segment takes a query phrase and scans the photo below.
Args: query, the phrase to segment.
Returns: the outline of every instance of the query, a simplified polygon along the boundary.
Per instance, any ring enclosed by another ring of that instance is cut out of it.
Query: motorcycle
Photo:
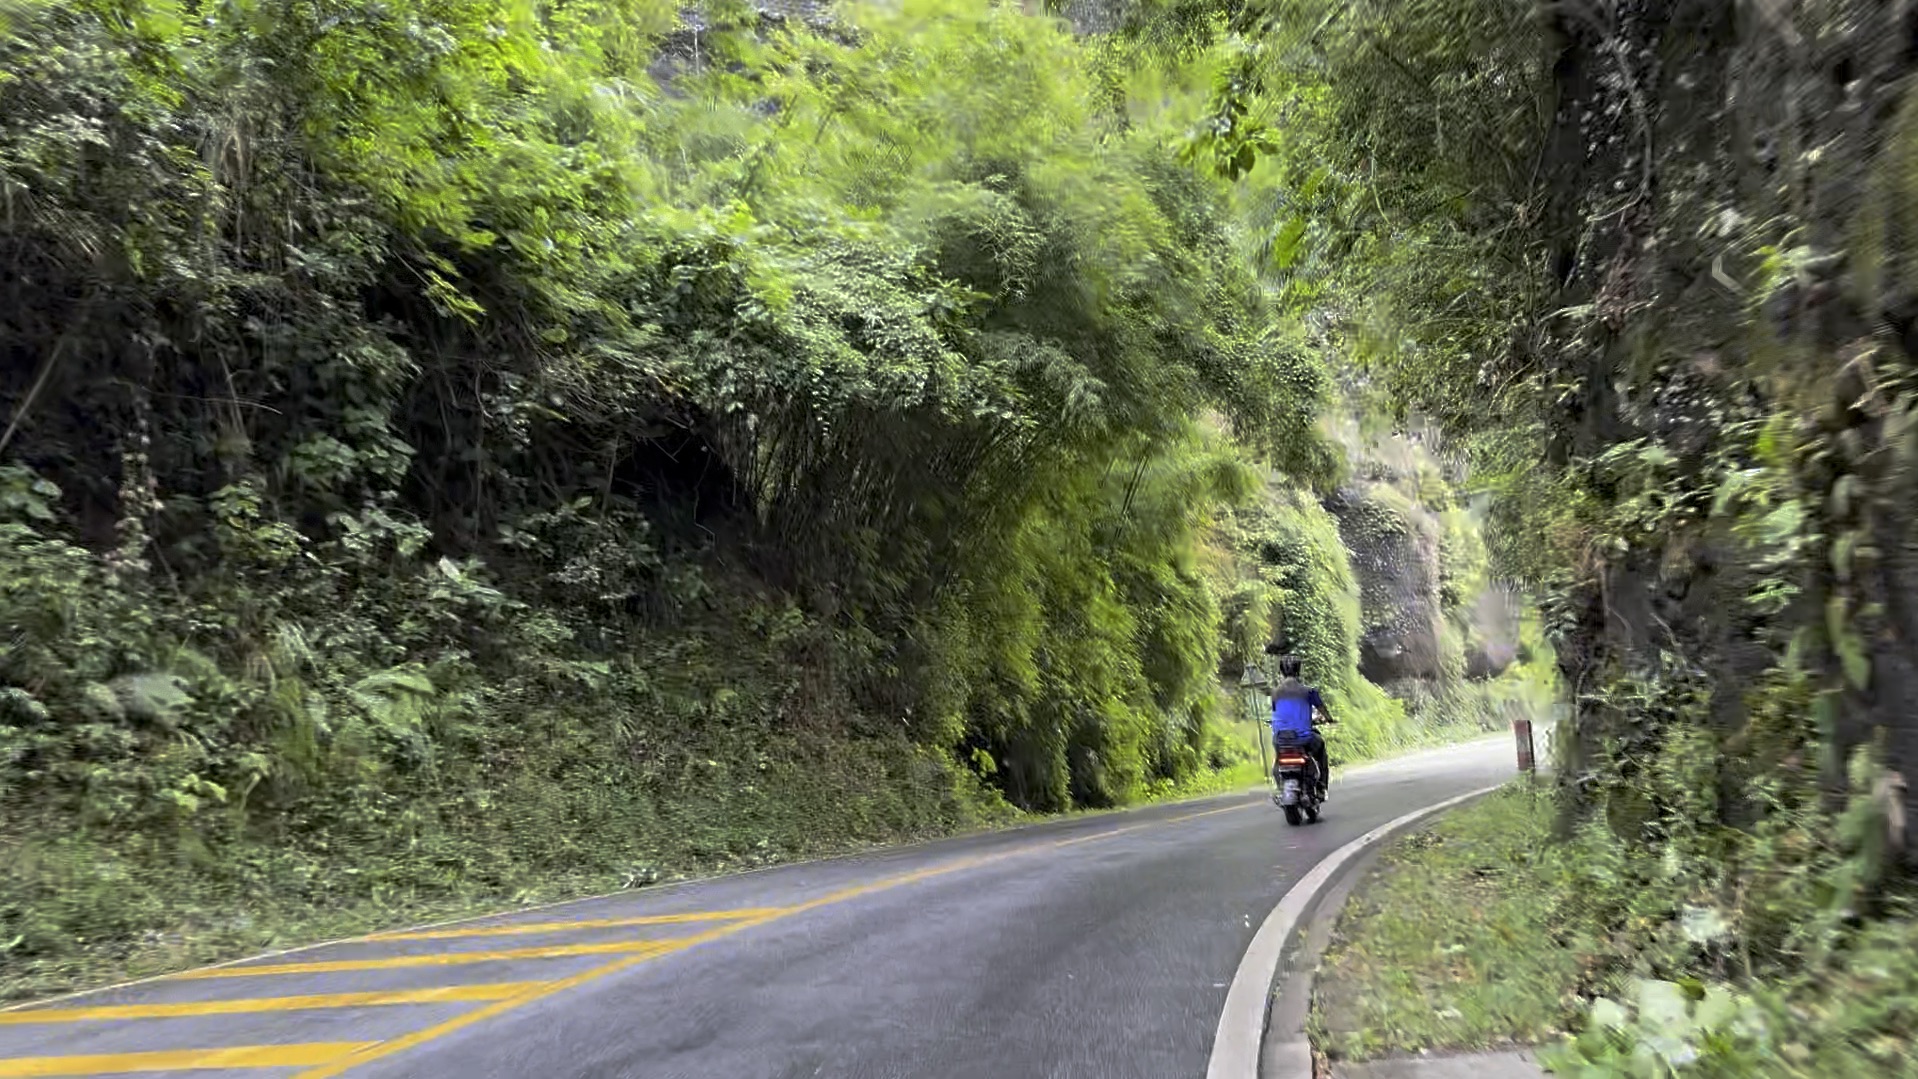
[[[1322,796],[1317,762],[1306,749],[1300,736],[1289,732],[1278,735],[1273,775],[1277,788],[1273,801],[1282,808],[1288,825],[1297,826],[1304,822],[1316,822],[1319,818]]]

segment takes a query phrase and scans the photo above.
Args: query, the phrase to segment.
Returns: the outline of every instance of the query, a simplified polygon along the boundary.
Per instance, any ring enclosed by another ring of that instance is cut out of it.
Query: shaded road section
[[[1255,929],[1281,895],[1324,855],[1398,815],[1513,774],[1511,739],[1499,737],[1355,769],[1336,781],[1321,824],[1289,828],[1263,792],[1059,822],[380,935],[221,966],[0,1015],[0,1078],[99,1074],[482,1079],[1081,1079],[1202,1077],[1227,986]]]

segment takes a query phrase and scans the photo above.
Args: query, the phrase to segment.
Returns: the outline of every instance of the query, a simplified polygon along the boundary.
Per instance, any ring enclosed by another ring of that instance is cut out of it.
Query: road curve
[[[1086,818],[653,889],[274,955],[0,1014],[0,1078],[111,1074],[380,1079],[403,1076],[466,1079],[1079,1079],[1197,1079],[1204,1074],[1225,991],[1256,928],[1280,896],[1325,854],[1404,812],[1496,781],[1514,772],[1509,738],[1498,737],[1355,769],[1336,781],[1321,824],[1289,829],[1265,795],[1237,795]]]

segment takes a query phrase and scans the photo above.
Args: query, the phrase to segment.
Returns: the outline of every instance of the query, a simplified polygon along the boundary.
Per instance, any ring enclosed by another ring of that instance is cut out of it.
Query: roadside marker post
[[[1517,749],[1517,765],[1520,772],[1535,775],[1536,771],[1534,748],[1532,733],[1532,725],[1530,719],[1514,719],[1512,723]]]

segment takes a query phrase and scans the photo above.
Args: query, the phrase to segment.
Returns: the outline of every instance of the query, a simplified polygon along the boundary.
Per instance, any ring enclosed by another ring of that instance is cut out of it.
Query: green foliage
[[[1389,844],[1341,914],[1313,985],[1313,1044],[1337,1062],[1396,1053],[1480,1049],[1553,1037],[1570,1020],[1578,981],[1597,951],[1592,925],[1559,909],[1554,892],[1566,882],[1567,852],[1551,842],[1551,795],[1521,780]]]
[[[1231,94],[1211,102],[1213,15],[1142,8],[1119,36],[1080,41],[1055,22],[973,0],[858,6],[813,23],[707,4],[695,30],[670,4],[405,1],[352,11],[272,0],[211,10],[160,0],[10,6],[0,27],[0,286],[0,641],[0,852],[17,871],[0,888],[9,995],[228,954],[312,933],[962,828],[1018,814],[1159,798],[1242,774],[1254,745],[1227,722],[1219,675],[1275,633],[1294,642],[1343,724],[1345,760],[1439,735],[1448,714],[1408,715],[1355,667],[1367,615],[1337,526],[1318,500],[1346,477],[1323,420],[1337,405],[1322,328],[1295,316],[1334,279],[1328,235],[1306,214],[1329,199],[1365,215],[1352,162],[1237,186],[1177,160],[1185,128],[1208,109],[1226,120],[1231,162],[1319,145],[1350,115],[1318,87],[1296,84],[1305,135]],[[1443,573],[1458,605],[1486,574],[1463,518],[1444,517]],[[1450,485],[1429,471],[1413,495],[1449,513]]]
[[[1210,585],[1199,572],[1197,542],[1211,520],[1193,509],[1245,498],[1250,481],[1245,465],[1194,434],[1179,454],[1088,477],[1082,487],[1060,487],[1012,539],[1010,552],[990,552],[1015,570],[990,578],[994,591],[969,594],[953,663],[973,695],[962,707],[983,718],[976,736],[1015,803],[1051,809],[1077,804],[1109,805],[1137,798],[1147,783],[1192,776],[1208,757],[1209,719],[1215,703],[1219,613]]]
[[[1808,1027],[1866,1007],[1833,978],[1900,908],[1893,822],[1914,805],[1904,781],[1918,730],[1910,721],[1913,565],[1913,339],[1879,327],[1911,298],[1912,101],[1892,92],[1859,128],[1806,96],[1823,63],[1779,44],[1799,37],[1860,46],[1893,29],[1870,4],[1838,2],[1801,10],[1657,9],[1431,0],[1413,3],[1208,5],[1205,27],[1234,41],[1215,58],[1215,94],[1190,127],[1190,155],[1240,180],[1239,203],[1261,227],[1280,306],[1300,311],[1326,347],[1356,364],[1343,382],[1384,416],[1431,419],[1472,464],[1464,494],[1487,499],[1487,575],[1514,580],[1544,599],[1544,628],[1576,694],[1562,768],[1563,900],[1586,904],[1607,958],[1581,995],[1651,993],[1631,1015],[1617,1005],[1586,1044],[1589,1074],[1813,1074],[1811,1042],[1733,1032],[1722,1007],[1736,991],[1758,1012]],[[1878,1074],[1897,1048],[1867,1036],[1818,1059],[1826,1074]],[[1729,148],[1723,130],[1770,129],[1781,106],[1802,120],[1772,157]],[[1695,109],[1699,90],[1735,103],[1709,118]],[[1475,578],[1476,557],[1454,544],[1446,562]],[[1873,74],[1909,73],[1908,57]]]
[[[1363,627],[1359,589],[1335,521],[1323,507],[1296,491],[1272,489],[1258,503],[1234,513],[1226,522],[1223,539],[1240,562],[1240,583],[1228,600],[1232,644],[1228,654],[1258,662],[1263,644],[1272,640],[1301,658],[1303,679],[1321,688],[1332,715],[1340,722],[1331,749],[1337,759],[1360,759],[1405,745],[1415,736],[1402,707],[1358,672],[1358,640]]]
[[[1911,922],[1875,925],[1862,933],[1857,946],[1828,971],[1745,992],[1719,981],[1635,981],[1630,1005],[1603,998],[1594,1003],[1580,1035],[1540,1056],[1554,1074],[1595,1079],[1654,1077],[1737,1079],[1762,1076],[1902,1076],[1912,1074],[1910,1016],[1918,1001],[1918,966],[1912,962]]]
[[[1733,1060],[1751,1061],[1749,1046],[1762,1040],[1767,1029],[1761,1012],[1751,999],[1722,986],[1640,979],[1635,983],[1631,1007],[1605,997],[1595,1001],[1587,1028],[1571,1049],[1546,1058],[1556,1075],[1642,1076],[1648,1079],[1698,1072],[1694,1067],[1707,1053],[1715,1059],[1711,1071],[1721,1075]]]
[[[1539,1055],[1552,1074],[1602,1079],[1909,1074],[1911,1013],[1918,996],[1910,919],[1870,925],[1810,971],[1756,949],[1753,932],[1759,909],[1795,902],[1796,933],[1811,930],[1832,867],[1805,863],[1804,829],[1768,827],[1734,863],[1744,867],[1743,906],[1720,908],[1698,901],[1697,874],[1717,862],[1652,846],[1623,847],[1596,821],[1567,841],[1552,838],[1557,795],[1516,782],[1481,802],[1447,813],[1427,831],[1396,841],[1341,919],[1315,987],[1314,1040],[1336,1058],[1557,1041]],[[1756,982],[1736,976],[1741,964],[1763,962],[1776,977]]]
[[[0,903],[12,994],[240,951],[326,929],[956,829],[1016,812],[1114,804],[1200,787],[1245,765],[1249,743],[1221,723],[1218,678],[1230,588],[1209,573],[1207,537],[1256,489],[1253,459],[1299,489],[1325,489],[1340,463],[1318,426],[1331,386],[1318,350],[1274,309],[1224,183],[1179,166],[1170,147],[1189,101],[1113,100],[1109,80],[1142,61],[1001,6],[950,0],[858,9],[818,25],[713,7],[696,35],[663,5],[411,3],[340,12],[278,1],[207,11],[143,1],[13,6],[0,30],[0,252],[18,271],[0,282],[0,453],[0,851],[12,867]],[[1355,602],[1335,534],[1308,498],[1286,494],[1297,578],[1271,584],[1370,752],[1404,738],[1394,706],[1351,672]]]

